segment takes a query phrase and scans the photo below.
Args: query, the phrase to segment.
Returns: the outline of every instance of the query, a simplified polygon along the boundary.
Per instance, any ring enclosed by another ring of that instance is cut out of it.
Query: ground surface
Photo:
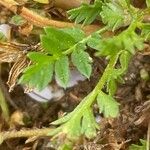
[[[74,149],[78,150],[82,149],[97,150],[127,150],[131,143],[139,143],[139,139],[146,139],[148,126],[150,119],[149,115],[150,111],[150,81],[146,81],[140,78],[140,71],[143,69],[150,74],[150,47],[149,46],[142,52],[137,53],[137,55],[132,58],[132,62],[130,63],[128,72],[124,78],[126,83],[119,85],[118,83],[118,89],[116,94],[116,98],[120,105],[120,114],[118,118],[112,120],[110,119],[107,120],[102,117],[100,122],[101,130],[97,133],[97,137],[89,142],[87,139],[82,139],[77,145]],[[93,88],[97,82],[105,67],[106,63],[103,59],[94,58],[93,73],[90,80],[81,81],[75,86],[66,90],[64,96],[58,101],[51,101],[46,104],[42,104],[35,101],[25,94],[22,87],[18,86],[10,93],[8,93],[6,82],[8,78],[9,68],[10,70],[10,65],[6,64],[2,64],[2,71],[1,76],[5,90],[4,90],[9,107],[11,118],[16,113],[23,115],[25,125],[20,125],[17,120],[13,120],[13,125],[11,130],[15,129],[18,130],[25,128],[28,129],[48,127],[50,122],[56,120],[59,116],[65,112],[69,112],[73,110],[83,97],[87,95]],[[0,147],[0,150],[28,150],[32,149],[41,150],[48,150],[53,148],[46,148],[49,138],[43,137],[32,141],[25,144],[26,138],[20,138],[8,140],[3,143]],[[54,8],[53,9],[46,6],[46,10],[51,10],[49,13],[53,15],[57,18],[65,20],[65,14],[62,10]],[[0,12],[0,23],[7,23],[13,14],[7,11],[6,14],[6,8],[0,7],[5,13]],[[12,33],[16,33],[16,37],[23,41],[29,42],[30,41],[34,42],[34,38],[31,36],[27,37],[13,31]],[[2,130],[8,130],[7,124],[2,121]],[[98,115],[97,109],[95,105],[95,114]]]

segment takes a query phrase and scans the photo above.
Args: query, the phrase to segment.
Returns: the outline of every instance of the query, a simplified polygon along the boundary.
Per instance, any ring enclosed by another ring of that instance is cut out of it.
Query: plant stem
[[[85,112],[83,111],[87,109],[91,106],[99,92],[100,91],[101,91],[107,80],[108,76],[112,71],[114,67],[114,65],[115,65],[118,58],[118,55],[113,56],[110,60],[110,61],[105,70],[103,74],[98,83],[91,93],[84,98],[81,102],[74,110],[72,113],[73,113],[71,119],[75,120],[74,119],[74,118],[83,114]]]
[[[45,128],[43,129],[39,129],[27,130],[15,131],[11,131],[1,132],[0,135],[0,144],[5,140],[7,139],[14,138],[26,137],[30,137],[37,136],[35,137],[44,136],[48,136],[48,133],[53,129],[49,128]]]

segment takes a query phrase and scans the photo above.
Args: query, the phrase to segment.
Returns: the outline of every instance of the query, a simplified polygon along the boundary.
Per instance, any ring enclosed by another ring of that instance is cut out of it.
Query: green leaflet
[[[91,61],[91,58],[88,53],[83,50],[86,48],[84,44],[78,44],[75,49],[71,55],[71,59],[75,67],[76,66],[77,68],[80,72],[82,74],[88,78],[90,77],[92,70],[91,63],[90,65]]]
[[[75,45],[78,41],[82,40],[82,37],[83,39],[85,35],[82,30],[73,28],[69,29],[70,28],[62,29],[58,29],[50,27],[46,27],[44,28],[46,35],[42,35],[40,36],[41,38],[41,42],[42,46],[45,50],[47,52],[50,54],[55,55],[60,55],[63,51],[68,49]]]
[[[115,2],[109,2],[111,3],[106,3],[106,4],[102,6],[102,12],[100,13],[102,20],[105,25],[106,23],[108,27],[113,31],[119,28],[119,27],[128,25],[131,21],[131,16],[129,14],[125,14],[125,12],[124,8],[121,8],[123,7]]]
[[[140,139],[140,143],[142,144],[138,145],[132,144],[129,148],[129,150],[146,150],[146,142],[147,144],[146,140],[144,140]]]
[[[100,92],[97,97],[97,101],[100,111],[100,113],[103,113],[105,117],[116,117],[119,113],[119,104],[114,100],[112,96],[108,95],[101,91]]]
[[[141,50],[145,47],[142,46],[144,46],[143,41],[144,43],[144,39],[138,35],[138,34],[134,32],[136,31],[125,30],[127,31],[125,31],[118,35],[111,38],[109,38],[103,39],[99,41],[99,45],[97,45],[97,50],[100,52],[97,52],[97,55],[106,56],[110,56],[117,55],[115,54],[119,53],[119,51],[123,50],[127,51],[132,54],[134,54],[136,49]]]
[[[53,73],[53,61],[52,57],[48,56],[45,55],[40,53],[32,52],[33,53],[29,53],[28,56],[33,62],[35,62],[34,64],[26,68],[23,73],[24,73],[21,77],[19,81],[19,83],[26,84],[30,88],[35,88],[40,91],[41,90],[45,88],[52,79]],[[42,61],[43,60],[45,61]]]
[[[69,61],[67,56],[63,56],[59,58],[55,63],[55,73],[56,77],[60,83],[62,87],[66,88],[67,85],[69,81],[70,74],[69,65]]]
[[[99,129],[99,127],[97,123],[95,121],[95,117],[94,116],[91,108],[90,108],[86,110],[85,111],[83,115],[82,122],[82,134],[85,134],[86,137],[90,139],[91,138],[95,137],[96,135],[96,129]]]
[[[102,3],[100,0],[96,0],[93,5],[83,4],[79,7],[68,11],[68,14],[71,16],[68,18],[72,20],[75,19],[75,23],[78,23],[83,22],[83,25],[91,24],[94,21],[101,11]]]
[[[53,55],[57,55],[61,53],[61,48],[59,44],[58,45],[59,41],[57,39],[53,39],[51,36],[51,38],[45,35],[41,35],[40,38],[41,38],[41,42],[42,46],[47,53],[48,51],[48,53]]]
[[[61,30],[49,27],[46,27],[45,29],[46,35],[41,35],[41,39],[42,45],[46,51],[50,54],[59,54],[60,52],[69,48],[75,44],[75,41],[73,37],[66,33]]]

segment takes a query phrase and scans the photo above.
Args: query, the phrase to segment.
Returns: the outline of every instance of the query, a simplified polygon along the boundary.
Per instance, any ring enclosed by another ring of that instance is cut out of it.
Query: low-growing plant
[[[123,76],[128,69],[128,65],[133,55],[138,51],[144,49],[144,42],[148,41],[150,37],[150,23],[145,21],[145,17],[150,11],[150,1],[146,0],[147,8],[143,9],[136,8],[131,4],[130,0],[95,0],[93,4],[83,4],[79,7],[68,11],[69,17],[71,20],[75,20],[75,23],[83,23],[81,27],[61,28],[63,29],[54,28],[49,26],[44,28],[44,33],[40,35],[40,41],[43,51],[35,52],[28,52],[27,56],[31,60],[32,64],[23,71],[23,74],[19,80],[19,83],[24,84],[28,87],[40,90],[44,89],[52,80],[54,75],[59,81],[62,87],[66,88],[70,77],[70,70],[69,66],[70,62],[76,67],[79,72],[87,78],[90,79],[92,71],[92,59],[89,53],[89,47],[95,50],[95,56],[99,57],[103,56],[107,59],[108,63],[104,71],[95,87],[80,103],[74,110],[63,117],[51,123],[51,125],[58,126],[47,134],[56,138],[62,135],[65,137],[64,142],[65,144],[59,148],[62,149],[69,149],[76,140],[82,135],[88,138],[92,138],[95,137],[99,126],[96,121],[93,112],[93,103],[96,102],[99,108],[99,112],[104,114],[104,117],[117,117],[119,114],[119,103],[114,98],[117,88],[117,82],[124,83]],[[88,35],[82,30],[83,26],[91,24],[95,20],[104,23],[104,27]],[[110,36],[105,35],[106,32],[111,32]]]

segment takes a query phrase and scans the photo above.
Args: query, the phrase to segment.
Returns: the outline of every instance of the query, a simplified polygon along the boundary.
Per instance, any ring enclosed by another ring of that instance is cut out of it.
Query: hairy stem
[[[44,129],[39,129],[27,130],[15,131],[11,131],[1,132],[0,135],[0,144],[5,140],[7,139],[14,138],[26,137],[30,137],[37,136],[35,137],[44,136],[48,136],[48,133],[53,129],[47,128],[42,128]]]
[[[108,75],[109,75],[114,67],[114,65],[115,65],[118,58],[118,55],[116,56],[117,55],[113,56],[110,60],[110,61],[105,70],[102,76],[96,86],[91,93],[84,98],[79,105],[75,108],[73,112],[76,115],[74,116],[79,115],[84,113],[84,109],[85,110],[91,106],[99,92],[100,91],[101,91],[107,80]]]

